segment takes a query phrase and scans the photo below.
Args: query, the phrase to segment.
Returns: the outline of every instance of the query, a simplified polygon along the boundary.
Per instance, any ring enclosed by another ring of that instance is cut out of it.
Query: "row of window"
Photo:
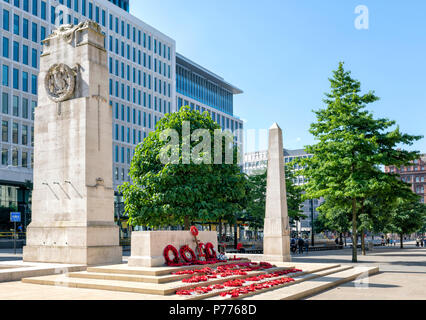
[[[11,83],[13,89],[20,90],[24,92],[29,92],[32,94],[37,95],[38,84],[37,83],[37,75],[31,73],[31,78],[28,72],[24,71],[21,72],[18,68],[12,68],[10,75],[9,65],[2,65],[2,86],[9,87]],[[9,79],[12,78],[12,81]]]
[[[1,147],[1,165],[4,166],[8,166],[10,165],[16,167],[20,166],[24,168],[33,168],[33,153],[25,150],[19,150],[19,149],[15,147],[9,148]],[[29,163],[29,156],[31,157]]]
[[[120,62],[116,59],[114,60],[111,56],[109,59],[109,72],[117,76],[121,76],[124,80],[126,77],[128,81],[130,81],[131,75],[131,68],[129,64],[125,65],[124,62]],[[161,60],[154,59],[154,66],[153,70],[160,75],[171,79],[171,66],[165,63],[160,61]],[[152,70],[151,60],[151,56],[147,56],[146,53],[143,53],[143,66],[151,70]],[[133,67],[133,82],[136,83],[136,68]],[[138,57],[138,64],[142,66],[142,60],[141,55],[139,50]],[[139,69],[139,73],[141,72]]]
[[[401,177],[402,181],[409,183],[414,182],[420,183],[418,182],[425,182],[425,177],[423,176],[415,176],[417,177],[411,176]]]
[[[134,153],[130,148],[126,148],[121,146],[115,145],[114,148],[114,159],[116,163],[120,163],[125,164],[125,163],[130,164]]]
[[[21,36],[26,39],[30,40],[30,23],[28,19],[22,17],[22,27],[20,23],[21,19],[19,15],[15,14],[13,16],[13,28],[14,29],[10,30],[10,24],[9,11],[5,9],[3,11],[3,29],[6,31],[12,32],[14,35]],[[40,38],[38,32],[38,24],[34,22],[31,22],[31,40],[37,43],[42,40],[46,38],[46,29],[44,26],[40,26]]]
[[[126,181],[130,182],[129,170],[122,168],[121,169],[117,167],[115,167],[114,172],[114,176],[116,181]]]
[[[156,96],[152,97],[152,95],[146,92],[142,92],[142,91],[135,88],[131,88],[129,85],[125,86],[122,82],[121,84],[117,81],[114,82],[111,78],[109,84],[109,93],[111,97],[116,97],[150,109],[151,109],[154,104],[154,110],[164,113],[170,113],[171,109],[171,105],[170,101],[167,101]],[[168,94],[171,94],[170,90]]]
[[[35,101],[31,101],[31,106],[29,99],[23,97],[21,100],[19,96],[12,95],[12,108],[9,108],[10,103],[9,98],[10,100],[8,92],[3,92],[1,96],[1,107],[0,109],[3,114],[11,115],[15,117],[20,117],[26,119],[30,119],[31,114],[31,120],[34,120],[34,112],[37,102]]]
[[[234,120],[219,114],[204,107],[201,107],[179,97],[177,99],[177,105],[178,111],[181,107],[185,106],[189,106],[191,110],[196,110],[201,112],[202,113],[206,111],[211,115],[213,121],[217,122],[223,129],[228,129],[234,132],[235,130],[242,129],[243,127],[242,123],[235,121]]]
[[[233,115],[233,94],[201,76],[177,64],[176,71],[176,91],[194,99],[209,106],[213,107],[221,111],[230,115]]]
[[[34,146],[34,127],[26,124],[19,124],[19,123],[7,120],[1,120],[1,142],[6,143],[19,144],[25,146]],[[10,133],[10,123],[12,125]],[[28,134],[30,134],[29,130],[31,130],[31,136]],[[29,135],[31,138],[29,141]],[[21,126],[21,131],[20,129]]]
[[[36,69],[38,68],[38,50],[34,48],[30,48],[26,45],[22,44],[22,52],[21,50],[21,46],[19,42],[13,40],[12,49],[12,57],[13,61],[24,64],[25,65],[30,66]],[[10,49],[9,40],[7,37],[3,37],[3,42],[2,40],[3,48],[3,58],[10,58]],[[31,57],[31,65],[29,64]],[[30,54],[31,51],[31,56]]]
[[[115,103],[115,119],[118,120],[129,123],[133,123],[134,125],[143,126],[147,128],[151,129],[155,128],[157,116],[153,116],[154,122],[154,127],[151,126],[151,113],[143,112],[127,106],[121,105],[121,106],[117,103]],[[109,103],[113,106],[113,101]],[[159,115],[158,120],[162,119]],[[143,114],[143,123],[142,120],[142,112]],[[161,112],[161,110],[158,111]]]

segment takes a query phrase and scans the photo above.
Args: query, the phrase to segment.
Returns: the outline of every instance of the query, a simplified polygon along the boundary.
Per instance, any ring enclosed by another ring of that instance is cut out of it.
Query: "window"
[[[9,86],[9,67],[7,65],[3,65],[2,72],[2,85],[5,86]]]
[[[19,117],[19,97],[17,96],[13,96],[13,101],[12,99],[13,105],[13,116],[18,117]]]
[[[28,127],[27,125],[23,125],[22,128],[21,139],[22,145],[27,145],[28,143]]]
[[[15,89],[19,89],[19,70],[14,68],[13,71],[13,88]]]
[[[23,36],[25,39],[29,39],[29,22],[28,20],[24,18],[23,21]]]
[[[41,18],[44,20],[46,20],[46,3],[45,1],[41,1]]]
[[[9,11],[4,9],[3,12],[3,29],[7,31],[11,30],[9,28]]]
[[[22,89],[24,92],[28,92],[28,74],[27,72],[23,72],[22,77]]]
[[[13,60],[17,62],[19,62],[19,50],[20,52],[19,43],[15,41],[13,43]]]
[[[13,124],[12,131],[12,142],[13,144],[17,144],[19,143],[18,139],[19,125],[19,124],[14,122]]]
[[[27,45],[23,45],[23,49],[22,60],[23,64],[28,65],[28,47]]]
[[[9,124],[7,120],[3,120],[2,123],[2,142],[8,142],[9,129],[9,125],[7,124]]]
[[[8,159],[9,155],[8,149],[4,148],[2,150],[2,160],[1,164],[5,166],[7,166],[9,163]]]
[[[56,25],[56,11],[55,13],[56,8],[53,6],[51,6],[51,24]]]
[[[18,149],[14,148],[13,150],[12,148],[12,166],[13,166],[17,167],[18,165]]]
[[[3,92],[2,95],[2,113],[4,114],[8,114],[9,98],[8,93]]]
[[[21,158],[22,162],[22,167],[27,168],[28,166],[28,152],[22,152],[22,160]]]
[[[22,100],[22,117],[26,119],[28,119],[29,114],[28,111],[28,99],[24,98]]]
[[[32,84],[31,92],[32,94],[37,95],[37,77],[36,75],[32,75],[31,80],[31,86]]]
[[[32,14],[36,16],[38,15],[38,0],[33,0],[32,3]]]
[[[5,37],[3,37],[3,57],[8,58],[9,58],[9,39]]]
[[[15,35],[19,35],[20,33],[20,28],[19,30],[20,24],[20,19],[18,15],[14,14],[13,25],[13,32]]]
[[[32,22],[32,41],[34,42],[38,42],[38,27],[36,23]]]

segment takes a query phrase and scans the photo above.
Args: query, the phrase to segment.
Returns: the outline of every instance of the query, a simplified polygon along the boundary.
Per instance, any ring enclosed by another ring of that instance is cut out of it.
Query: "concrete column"
[[[268,261],[278,261],[287,262],[291,261],[290,252],[290,231],[286,196],[285,173],[283,150],[283,141],[281,128],[275,123],[269,130],[268,163],[266,202],[266,207],[264,227],[264,259]]]

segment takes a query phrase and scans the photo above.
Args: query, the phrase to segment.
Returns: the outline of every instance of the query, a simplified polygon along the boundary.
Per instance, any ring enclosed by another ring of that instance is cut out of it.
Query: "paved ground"
[[[312,300],[364,300],[387,299],[426,299],[426,248],[417,248],[412,244],[406,244],[406,248],[401,250],[397,247],[378,248],[366,256],[359,255],[358,265],[380,265],[380,273],[369,278],[369,282],[360,284],[352,282],[329,290],[307,299]],[[87,289],[82,289],[35,285],[18,282],[0,283],[0,300],[23,299],[36,299],[55,300],[60,299],[107,300],[134,299],[147,300],[155,298],[155,296]],[[334,251],[312,252],[301,256],[296,254],[292,257],[294,262],[339,263],[343,265],[351,264],[351,249]],[[0,261],[15,260],[21,259],[20,253],[15,256],[11,250],[1,250],[0,255]],[[125,256],[123,260],[128,260]]]
[[[416,248],[413,243],[408,243],[404,249],[400,249],[397,247],[387,247],[377,248],[366,256],[358,255],[358,265],[379,265],[380,269],[380,273],[369,278],[367,283],[351,282],[324,292],[307,299],[310,300],[356,300],[419,299],[426,300],[426,248]],[[343,265],[350,264],[352,252],[349,248],[345,250],[310,253],[302,256],[298,255],[293,256],[293,262],[308,262],[339,263]]]

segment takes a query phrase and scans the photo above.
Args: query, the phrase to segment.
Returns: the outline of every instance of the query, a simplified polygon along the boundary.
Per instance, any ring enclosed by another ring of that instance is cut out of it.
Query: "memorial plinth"
[[[129,267],[157,267],[164,266],[165,262],[163,254],[164,248],[169,245],[172,245],[179,250],[180,247],[187,245],[196,253],[196,245],[193,237],[189,231],[138,231],[136,232],[132,232],[131,245],[131,257],[129,257],[128,262]],[[212,243],[215,249],[217,248],[217,233],[212,231],[200,231],[198,237],[199,241],[205,244],[209,242]]]
[[[281,128],[275,123],[269,130],[268,163],[267,180],[266,203],[264,226],[264,249],[263,258],[268,261],[276,261],[291,262],[290,251],[290,233],[287,204],[285,178],[285,172],[283,150],[283,141]]]
[[[112,110],[108,103],[108,78],[107,53],[104,47],[104,37],[98,24],[87,21],[76,26],[70,25],[62,26],[44,41],[43,53],[40,60],[40,71],[38,79],[38,105],[35,112],[34,167],[34,189],[32,195],[32,223],[28,226],[27,245],[22,253],[25,262],[49,262],[92,265],[97,264],[122,263],[122,252],[119,243],[119,229],[114,223],[114,197],[112,165]]]

